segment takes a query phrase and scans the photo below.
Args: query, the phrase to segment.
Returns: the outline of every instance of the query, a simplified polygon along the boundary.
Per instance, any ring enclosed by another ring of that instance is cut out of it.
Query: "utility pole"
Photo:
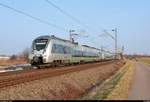
[[[72,30],[69,30],[69,33],[70,41],[72,41]]]
[[[124,46],[122,46],[122,53],[124,53]]]
[[[112,35],[105,30],[104,29],[105,34],[112,38],[115,42],[114,46],[115,48],[115,52],[114,50],[115,55],[115,59],[117,59],[118,48],[117,43],[118,43],[117,39],[118,41],[117,36],[117,32],[118,34],[117,28],[111,30],[115,32],[115,36]]]
[[[74,30],[69,30],[69,35],[71,43],[72,42],[74,42],[73,35],[77,35],[79,34],[74,34],[72,33],[76,31]]]
[[[101,46],[101,60],[103,60],[103,46]]]
[[[80,34],[74,32],[77,32],[74,30],[69,30],[69,37],[71,42],[74,42],[74,40],[73,36],[80,36]],[[89,36],[85,36],[83,37],[87,37]]]
[[[122,46],[122,53],[121,56],[123,60],[124,55],[123,57],[124,53],[124,46]]]
[[[114,37],[115,43],[115,59],[117,59],[117,57],[118,51],[117,50],[118,48],[117,43],[118,43],[117,39],[118,41],[117,36],[117,28],[114,28],[116,29],[111,30],[115,32],[115,39]]]

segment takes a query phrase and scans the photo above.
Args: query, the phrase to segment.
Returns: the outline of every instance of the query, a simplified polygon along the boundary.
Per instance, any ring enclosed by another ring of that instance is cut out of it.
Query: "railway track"
[[[108,61],[106,62],[97,63],[87,64],[79,65],[75,66],[61,67],[62,68],[58,67],[57,67],[53,69],[42,69],[34,70],[36,69],[22,71],[12,72],[0,73],[0,88],[2,88],[15,85],[28,82],[41,79],[46,78],[53,77],[65,74],[79,71],[84,70],[90,69],[92,68],[96,68],[100,66],[116,62],[121,62],[119,61]]]

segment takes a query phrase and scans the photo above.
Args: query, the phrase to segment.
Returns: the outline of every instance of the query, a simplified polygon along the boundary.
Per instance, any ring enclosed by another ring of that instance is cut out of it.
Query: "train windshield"
[[[48,41],[48,39],[38,39],[34,41],[33,49],[38,51],[43,50],[46,48]]]

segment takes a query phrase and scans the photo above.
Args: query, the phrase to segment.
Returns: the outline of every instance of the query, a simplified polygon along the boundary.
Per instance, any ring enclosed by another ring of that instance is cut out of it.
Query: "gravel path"
[[[131,100],[150,100],[150,67],[147,66],[142,63],[138,62],[136,64],[136,68],[134,77],[133,81],[134,79],[132,86],[131,85],[131,90],[130,90],[128,99]]]

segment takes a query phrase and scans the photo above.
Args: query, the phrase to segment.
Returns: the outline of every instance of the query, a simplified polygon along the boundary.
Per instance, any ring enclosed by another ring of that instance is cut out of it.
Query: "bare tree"
[[[25,48],[20,54],[20,57],[26,60],[27,62],[28,60],[29,52],[29,48]]]
[[[10,58],[10,60],[16,60],[17,59],[17,55],[13,54]]]

